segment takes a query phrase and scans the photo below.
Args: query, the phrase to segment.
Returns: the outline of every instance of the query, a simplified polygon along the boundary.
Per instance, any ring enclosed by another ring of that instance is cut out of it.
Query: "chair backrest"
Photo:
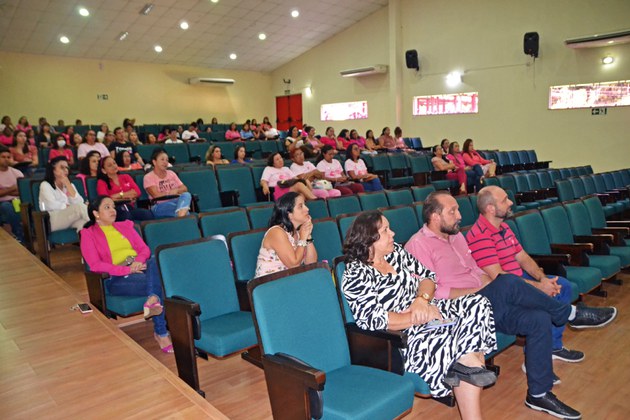
[[[568,168],[570,175],[570,176],[575,177],[581,175],[576,167],[570,167],[572,168]]]
[[[153,144],[149,145],[146,145],[142,144],[144,145],[138,145],[137,147],[137,151],[140,156],[145,163],[151,163],[151,157],[154,150],[158,148],[162,147],[162,145]]]
[[[356,196],[352,195],[353,196],[345,196],[333,198],[327,200],[328,205],[329,213],[331,217],[335,217],[338,215],[348,213],[353,213],[361,211],[360,203]]]
[[[414,202],[414,199],[410,189],[404,188],[406,189],[390,190],[385,190],[389,204],[389,206],[410,205]]]
[[[313,222],[313,228],[312,235],[315,247],[317,251],[319,261],[324,261],[331,265],[334,259],[342,254],[342,243],[337,224],[334,219],[330,218],[316,221]]]
[[[517,225],[513,218],[509,218],[505,220],[505,222],[515,234],[516,238],[521,243],[520,232]]]
[[[175,143],[171,144],[165,144],[163,146],[169,157],[169,158],[174,157],[177,164],[187,163],[190,161],[190,157],[187,145],[182,143]]]
[[[557,180],[562,179],[562,175],[558,169],[551,169],[546,172],[549,174],[552,181],[553,182],[555,182]]]
[[[251,166],[251,171],[252,181],[255,188],[257,188],[260,186],[260,182],[262,177],[262,175],[266,166]]]
[[[587,175],[589,173],[586,167],[584,166],[579,166],[581,167],[577,167],[576,169],[578,173],[578,175]]]
[[[566,212],[573,232],[576,235],[592,235],[591,224],[591,220],[588,211],[581,200],[575,200],[573,201],[563,203]]]
[[[140,197],[137,198],[140,200],[148,200],[149,198],[148,194],[145,189],[143,181],[144,177],[144,173],[140,173],[135,175],[134,179],[136,183],[140,190]]]
[[[515,151],[508,151],[507,154],[508,154],[508,158],[511,164],[513,165],[517,165],[522,163],[519,158],[518,153]]]
[[[517,173],[513,173],[512,176],[514,180],[516,187],[516,192],[525,192],[530,190],[529,184],[527,178],[525,174]]]
[[[296,268],[256,279],[248,284],[257,334],[264,354],[285,353],[297,358],[319,370],[329,372],[350,364],[349,348],[342,315],[331,275],[324,265],[310,266]]]
[[[342,284],[343,274],[345,270],[346,264],[345,260],[345,256],[340,256],[334,260],[333,269],[333,274],[342,312],[343,318],[346,323],[354,323],[355,321],[354,317],[348,303],[342,290]]]
[[[228,237],[228,242],[231,255],[237,280],[242,281],[248,281],[254,277],[255,273],[257,260],[260,248],[267,228],[263,228],[246,232],[231,233]]]
[[[477,193],[473,193],[475,194],[469,194],[468,197],[470,201],[470,203],[472,207],[473,212],[475,221],[476,221],[479,215],[479,211],[477,205]]]
[[[560,201],[572,201],[575,197],[573,189],[569,181],[567,180],[556,180],[555,183],[557,190],[558,197]]]
[[[535,174],[538,179],[540,184],[542,188],[550,188],[554,187],[554,184],[548,171],[539,171],[535,172]]]
[[[250,224],[252,229],[257,229],[261,228],[268,227],[271,216],[273,212],[274,206],[273,204],[269,205],[257,206],[252,206],[247,209],[247,213],[249,217]]]
[[[239,306],[234,278],[227,249],[223,241],[205,238],[197,240],[173,245],[165,245],[158,247],[156,254],[166,297],[177,296],[185,297],[199,304],[201,311],[200,320],[205,320],[229,313],[239,311]]]
[[[432,165],[429,159],[424,155],[415,156],[411,155],[407,155],[407,159],[408,159],[412,174],[421,173],[430,173],[433,169]]]
[[[414,202],[412,206],[413,206],[415,211],[418,223],[418,226],[422,227],[424,224],[423,216],[422,211],[423,213],[423,202]]]
[[[313,220],[319,219],[326,218],[330,217],[326,200],[322,199],[318,199],[316,200],[309,200],[306,204],[309,210],[309,214]]]
[[[403,244],[407,242],[419,229],[415,209],[411,206],[404,205],[402,206],[386,208],[381,209],[384,215],[390,223],[390,228],[395,234],[395,238],[396,242]]]
[[[474,224],[476,220],[472,206],[470,201],[468,197],[459,195],[455,197],[456,200],[459,206],[459,211],[462,218],[461,222],[461,226],[470,226]]]
[[[189,152],[189,156],[192,158],[198,157],[203,165],[205,161],[206,154],[211,144],[206,142],[196,142],[194,143],[189,143],[187,144]],[[225,158],[232,160],[232,155],[230,155]],[[223,150],[221,149],[221,150],[223,154]]]
[[[579,177],[582,179],[582,180],[586,194],[588,195],[597,193],[597,190],[592,175],[583,175]]]
[[[505,190],[511,190],[515,192],[519,192],[518,191],[514,177],[510,175],[502,175],[496,177],[499,182],[500,186]]]
[[[353,222],[360,213],[352,213],[350,214],[338,215],[336,219],[339,230],[341,236],[342,242],[345,241],[346,234],[349,228]]]
[[[540,190],[543,188],[541,184],[539,179],[535,173],[530,172],[525,174],[524,174],[526,178],[529,185],[530,190]]]
[[[574,241],[573,234],[567,213],[562,205],[558,204],[558,205],[551,206],[541,209],[540,212],[545,224],[550,243],[556,243],[560,244],[565,243],[573,243]]]
[[[528,151],[522,150],[517,152],[520,163],[532,163],[527,152]]]
[[[188,241],[201,238],[201,233],[198,226],[197,217],[192,215],[190,216],[146,221],[141,224],[143,236],[153,255],[158,246]]]
[[[23,178],[18,178],[17,183],[19,194],[20,199],[23,204],[33,204],[33,199],[31,187],[31,178],[21,177]],[[37,197],[34,199],[37,200]]]
[[[592,177],[593,180],[596,188],[597,193],[604,193],[608,190],[603,176],[602,174],[593,174]]]
[[[371,157],[372,165],[372,171],[377,172],[389,172],[391,168],[389,162],[387,154],[379,154]],[[367,165],[367,160],[366,163]]]
[[[536,254],[547,255],[551,253],[550,243],[542,216],[538,210],[529,210],[516,215],[514,221],[519,231],[521,244],[528,254]]]
[[[566,179],[572,176],[570,171],[569,168],[559,168],[561,180],[562,179]]]
[[[362,210],[372,210],[377,209],[381,207],[386,207],[389,205],[386,194],[382,190],[377,192],[365,193],[360,193],[357,195],[359,199],[361,206]]]
[[[197,196],[198,200],[199,211],[203,212],[215,209],[221,208],[222,204],[215,175],[213,171],[209,170],[197,170],[193,171],[181,171],[178,175],[183,184],[187,186],[189,192]]]
[[[199,222],[203,236],[207,237],[215,235],[222,235],[226,237],[231,233],[237,232],[248,231],[250,226],[245,209],[238,208],[223,211],[219,211],[208,213],[203,213],[199,215]]]
[[[251,170],[248,166],[234,165],[222,165],[217,167],[216,173],[219,184],[220,191],[224,192],[229,191],[238,191],[239,195],[239,205],[243,205],[257,202],[254,185],[252,179]]]
[[[411,189],[414,199],[414,201],[424,201],[426,198],[430,193],[435,191],[435,187],[434,186],[429,184],[429,185],[424,186],[420,187],[411,187]]]
[[[616,188],[625,188],[626,186],[624,183],[623,178],[620,171],[616,171],[612,172],[612,175],[615,185]]]
[[[568,180],[570,184],[573,191],[573,197],[576,198],[580,198],[586,195],[586,191],[582,179],[578,177],[569,177]]]
[[[405,170],[410,167],[404,154],[400,153],[388,153],[389,165],[392,170]]]
[[[607,224],[604,210],[600,200],[597,196],[589,196],[582,199],[583,203],[589,214],[591,225],[594,228],[603,228],[607,226]]]
[[[533,150],[528,150],[526,151],[529,157],[529,161],[534,163],[538,162],[538,159],[535,151]]]
[[[85,179],[86,183],[87,193],[87,197],[90,201],[94,200],[98,196],[97,189],[97,181],[98,181],[96,177],[88,177]]]
[[[515,197],[515,193],[511,190],[505,190],[508,196],[509,200],[513,203],[511,207],[512,210],[515,214],[517,211],[517,201]]]

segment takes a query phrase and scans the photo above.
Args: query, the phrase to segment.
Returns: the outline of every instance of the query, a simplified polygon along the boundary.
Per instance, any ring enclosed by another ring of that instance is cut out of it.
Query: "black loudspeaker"
[[[419,70],[419,63],[418,54],[416,50],[407,50],[405,54],[406,64],[407,68]]]
[[[535,58],[538,57],[539,49],[539,34],[536,32],[529,32],[524,34],[524,53],[531,56]]]

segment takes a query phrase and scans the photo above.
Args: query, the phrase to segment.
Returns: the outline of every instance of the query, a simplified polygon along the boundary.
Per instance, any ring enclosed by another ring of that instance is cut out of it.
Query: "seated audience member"
[[[473,185],[476,192],[480,191],[483,177],[483,172],[480,166],[476,165],[472,167],[466,165],[463,158],[459,148],[459,144],[456,142],[451,142],[449,146],[449,152],[447,157],[449,161],[453,163],[457,168],[463,168],[466,172],[467,178],[470,184]]]
[[[115,142],[115,138],[114,133],[110,131],[111,132],[106,133],[103,143],[105,146],[109,148],[109,146]]]
[[[81,233],[81,252],[84,259],[92,271],[109,274],[110,278],[106,282],[106,287],[111,295],[126,296],[148,296],[144,306],[144,319],[153,319],[154,331],[154,337],[163,353],[173,353],[173,348],[168,331],[161,301],[163,294],[159,273],[155,259],[150,257],[150,250],[135,229],[132,221],[118,221],[115,203],[108,196],[99,196],[89,205],[89,212],[90,220]]]
[[[67,145],[70,147],[77,149],[83,142],[83,137],[78,133],[74,133],[71,137],[71,142]]]
[[[327,189],[327,186],[333,186],[324,180],[324,175],[316,169],[314,165],[310,162],[305,160],[304,152],[301,149],[297,148],[291,152],[291,158],[293,162],[290,169],[297,178],[306,181],[306,183],[312,187],[312,191],[315,196],[322,198],[337,197],[341,195],[340,191],[333,188]]]
[[[196,122],[192,122],[189,126],[187,130],[183,131],[182,135],[182,139],[186,142],[195,142],[200,139],[199,138],[198,129],[198,125]]]
[[[559,326],[567,323],[576,328],[590,328],[604,326],[614,319],[617,312],[615,308],[593,308],[564,304],[542,292],[519,277],[504,272],[493,278],[478,267],[459,228],[461,217],[456,200],[445,191],[435,191],[424,200],[423,217],[425,224],[406,244],[406,250],[437,274],[437,298],[456,298],[462,296],[484,296],[491,302],[498,332],[526,336],[527,348],[525,355],[528,390],[525,405],[535,410],[549,413],[557,417],[576,419],[581,418],[580,413],[560,401],[550,390],[556,380],[552,366],[552,325]]]
[[[450,142],[450,141],[446,138],[441,141],[440,145],[444,153],[444,154],[443,158],[446,162],[447,160],[446,154],[447,156],[449,152]]]
[[[252,130],[250,124],[246,122],[240,132],[240,137],[243,141],[254,140],[257,138],[257,137]]]
[[[373,132],[373,130],[367,130],[366,135],[365,142],[365,146],[366,150],[372,154],[377,154],[377,150],[380,150],[384,148],[378,143],[378,139],[375,139]]]
[[[351,129],[349,135],[349,141],[350,143],[357,144],[362,151],[366,148],[366,143],[365,138],[359,136],[359,135],[356,129]]]
[[[349,130],[345,129],[342,129],[337,138],[337,144],[342,148],[338,150],[343,150],[344,152],[351,143],[350,139]]]
[[[136,131],[131,131],[128,136],[128,141],[136,147],[137,147],[142,144]]]
[[[337,150],[341,150],[341,148],[340,143],[339,143],[335,134],[335,131],[333,127],[327,127],[326,129],[325,136],[320,137],[320,142],[325,145],[332,147],[332,148]]]
[[[345,174],[340,162],[333,157],[337,153],[331,146],[325,145],[321,151],[321,155],[318,159],[316,167],[320,172],[324,174],[325,179],[333,183],[334,188],[339,190],[342,195],[350,195],[361,192],[364,192],[364,187],[359,183],[351,182]]]
[[[97,138],[93,130],[88,130],[86,134],[83,142],[78,146],[77,156],[79,160],[83,159],[91,151],[98,151],[102,158],[110,154],[107,148],[104,144],[97,141]]]
[[[229,163],[234,164],[239,164],[244,165],[252,162],[252,159],[246,157],[246,150],[245,146],[241,145],[237,145],[235,149],[234,154],[234,159]]]
[[[303,196],[295,192],[288,192],[276,202],[269,224],[269,228],[263,238],[257,260],[256,269],[254,277],[258,277],[296,267],[305,264],[316,263],[318,256],[312,238],[312,232],[313,226],[307,205]]]
[[[18,122],[15,128],[16,131],[19,130],[26,132],[27,132],[32,129],[32,127],[28,121],[28,120],[26,116],[22,116],[18,121]]]
[[[381,135],[378,139],[378,144],[382,146],[383,148],[391,150],[396,148],[396,141],[392,135],[391,136],[391,131],[389,127],[384,127],[382,131]]]
[[[16,130],[15,129],[15,128],[14,124],[13,124],[10,116],[6,115],[4,116],[3,116],[1,121],[0,124],[0,130],[3,130],[8,127],[12,131]]]
[[[5,147],[0,145],[0,221],[5,229],[10,233],[12,233],[21,244],[24,240],[23,230],[20,213],[16,211],[12,201],[19,198],[19,194],[17,180],[24,177],[23,173],[16,169],[10,166],[11,158],[11,152]]]
[[[36,147],[28,144],[26,133],[20,130],[16,130],[13,135],[12,147],[9,149],[12,155],[12,159],[15,163],[15,167],[20,170],[28,176],[30,175],[31,171],[39,165],[38,151]]]
[[[218,119],[215,117],[214,116],[211,120],[211,125],[217,125],[218,123]]]
[[[171,130],[170,127],[166,126],[164,127],[163,127],[157,138],[158,142],[159,143],[163,143],[169,138]]]
[[[2,134],[0,134],[0,144],[5,146],[8,147],[12,147],[13,143],[13,134],[14,130],[8,126],[4,126],[6,127],[2,130]]]
[[[132,161],[137,162],[144,167],[144,163],[135,146],[125,138],[125,134],[122,128],[118,127],[114,131],[115,141],[109,145],[109,149],[111,156],[115,158],[116,155],[121,152],[127,150],[131,155]]]
[[[50,146],[52,142],[52,133],[50,124],[44,122],[40,130],[35,139],[36,145],[37,147],[42,148]]]
[[[79,162],[79,172],[75,177],[82,180],[83,186],[83,191],[88,191],[86,179],[89,177],[97,177],[101,158],[101,154],[97,151],[93,150],[93,151],[88,152],[86,156]]]
[[[64,128],[62,132],[68,143],[69,143],[73,142],[74,134],[75,134],[74,130],[74,126],[68,126]]]
[[[137,162],[132,162],[131,156],[128,151],[123,151],[116,155],[115,161],[118,166],[118,169],[122,171],[140,170],[144,167]]]
[[[304,141],[299,129],[295,126],[291,126],[288,131],[288,135],[285,139],[285,146],[287,150],[291,153],[294,149],[302,147],[304,145]]]
[[[47,163],[45,178],[41,184],[38,198],[40,210],[49,212],[51,231],[56,231],[70,228],[71,227],[79,231],[83,228],[84,224],[89,220],[86,206],[83,198],[78,192],[68,177],[69,171],[68,162],[64,156],[58,156]]]
[[[261,125],[262,130],[266,132],[272,128],[273,128],[272,124],[270,122],[269,118],[266,116],[265,116]]]
[[[176,130],[171,130],[168,136],[164,141],[165,144],[180,144],[185,142],[179,138],[178,139],[178,134]]]
[[[154,133],[147,133],[146,136],[146,140],[145,144],[151,145],[152,144],[156,144],[158,143],[157,138]]]
[[[342,278],[342,289],[358,326],[367,330],[393,330],[406,332],[407,338],[407,347],[402,354],[406,371],[419,375],[428,384],[432,397],[445,397],[454,391],[462,419],[482,419],[480,400],[482,387],[494,384],[497,378],[495,373],[485,369],[484,353],[489,353],[496,349],[495,320],[490,302],[485,297],[473,295],[451,298],[436,295],[436,275],[396,243],[388,221],[378,209],[361,213],[350,226],[343,247],[347,265]],[[449,318],[457,320],[454,325],[433,329],[426,327],[427,322]]]
[[[28,144],[36,147],[37,149],[38,144],[36,143],[35,136],[35,131],[32,129],[31,129],[26,132]]]
[[[394,130],[394,136],[396,144],[395,148],[398,150],[407,151],[409,151],[413,149],[409,149],[404,141],[402,130],[401,128],[397,126]]]
[[[459,185],[459,194],[467,194],[467,175],[465,169],[457,166],[444,157],[444,152],[441,146],[437,145],[433,147],[433,157],[431,160],[435,171],[446,171],[446,179],[451,180],[456,180]]]
[[[304,126],[303,133],[306,133],[306,137],[304,140],[304,146],[301,147],[305,153],[306,157],[312,157],[317,156],[321,154],[321,148],[325,145],[315,135],[315,128],[311,126]]]
[[[466,165],[470,167],[475,167],[475,165],[479,165],[482,169],[484,177],[494,177],[496,170],[496,162],[482,158],[480,154],[475,150],[474,145],[472,139],[467,139],[464,143],[462,156]]]
[[[280,134],[278,130],[272,126],[267,116],[263,117],[263,122],[260,126],[261,131],[264,133],[266,139],[275,139],[279,138],[279,134]]]
[[[383,190],[383,187],[378,176],[377,175],[368,173],[368,171],[364,161],[360,157],[361,152],[358,145],[354,144],[350,144],[346,150],[346,160],[344,164],[346,173],[347,173],[349,179],[353,181],[358,182],[363,186],[364,190],[370,192]]]
[[[153,170],[145,175],[143,181],[143,185],[149,197],[157,203],[152,206],[151,210],[156,218],[175,217],[183,217],[189,214],[190,205],[192,197],[187,188],[173,171],[168,170],[169,164],[168,155],[163,148],[157,148],[152,152],[151,161],[153,166]],[[179,196],[173,198],[173,195]]]
[[[228,130],[226,130],[225,135],[225,140],[228,141],[241,141],[241,133],[237,128],[237,127],[236,123],[232,122],[229,126]]]
[[[270,196],[270,188],[274,188],[273,195],[273,199],[276,201],[285,194],[291,191],[299,193],[309,200],[313,200],[317,198],[313,193],[310,184],[296,176],[289,168],[284,166],[284,162],[281,153],[277,152],[270,155],[267,160],[267,165],[263,171],[260,182],[264,196]]]
[[[109,128],[107,124],[106,123],[102,123],[99,130],[96,134],[96,138],[98,142],[103,142],[106,134],[109,132]]]
[[[217,165],[226,165],[230,163],[227,159],[222,158],[222,155],[220,147],[213,145],[207,150],[205,158],[206,160],[206,164],[214,167]]]
[[[97,186],[97,194],[100,196],[108,196],[115,202],[117,214],[116,221],[129,220],[136,220],[138,221],[155,219],[153,215],[149,210],[137,208],[136,201],[141,194],[140,190],[132,177],[127,174],[119,174],[119,167],[111,156],[107,156],[101,160],[99,167]]]
[[[74,154],[70,146],[67,145],[64,137],[60,134],[56,134],[53,138],[52,146],[49,153],[49,161],[59,156],[65,156],[69,166],[74,166]]]

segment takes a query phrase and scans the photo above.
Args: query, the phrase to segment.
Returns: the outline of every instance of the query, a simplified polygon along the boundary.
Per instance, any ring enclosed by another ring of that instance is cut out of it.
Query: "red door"
[[[295,125],[299,128],[302,128],[302,94],[297,94],[293,95],[276,97],[276,109],[277,121],[276,121],[278,130],[288,130],[290,126]]]

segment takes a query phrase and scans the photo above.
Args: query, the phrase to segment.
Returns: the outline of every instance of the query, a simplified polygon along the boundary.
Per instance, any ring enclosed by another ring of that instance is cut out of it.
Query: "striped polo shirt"
[[[499,264],[503,271],[522,277],[523,271],[515,256],[522,250],[521,246],[510,227],[505,223],[501,223],[499,230],[494,226],[481,214],[477,221],[466,235],[466,239],[473,256],[479,267],[483,268],[490,265]]]

